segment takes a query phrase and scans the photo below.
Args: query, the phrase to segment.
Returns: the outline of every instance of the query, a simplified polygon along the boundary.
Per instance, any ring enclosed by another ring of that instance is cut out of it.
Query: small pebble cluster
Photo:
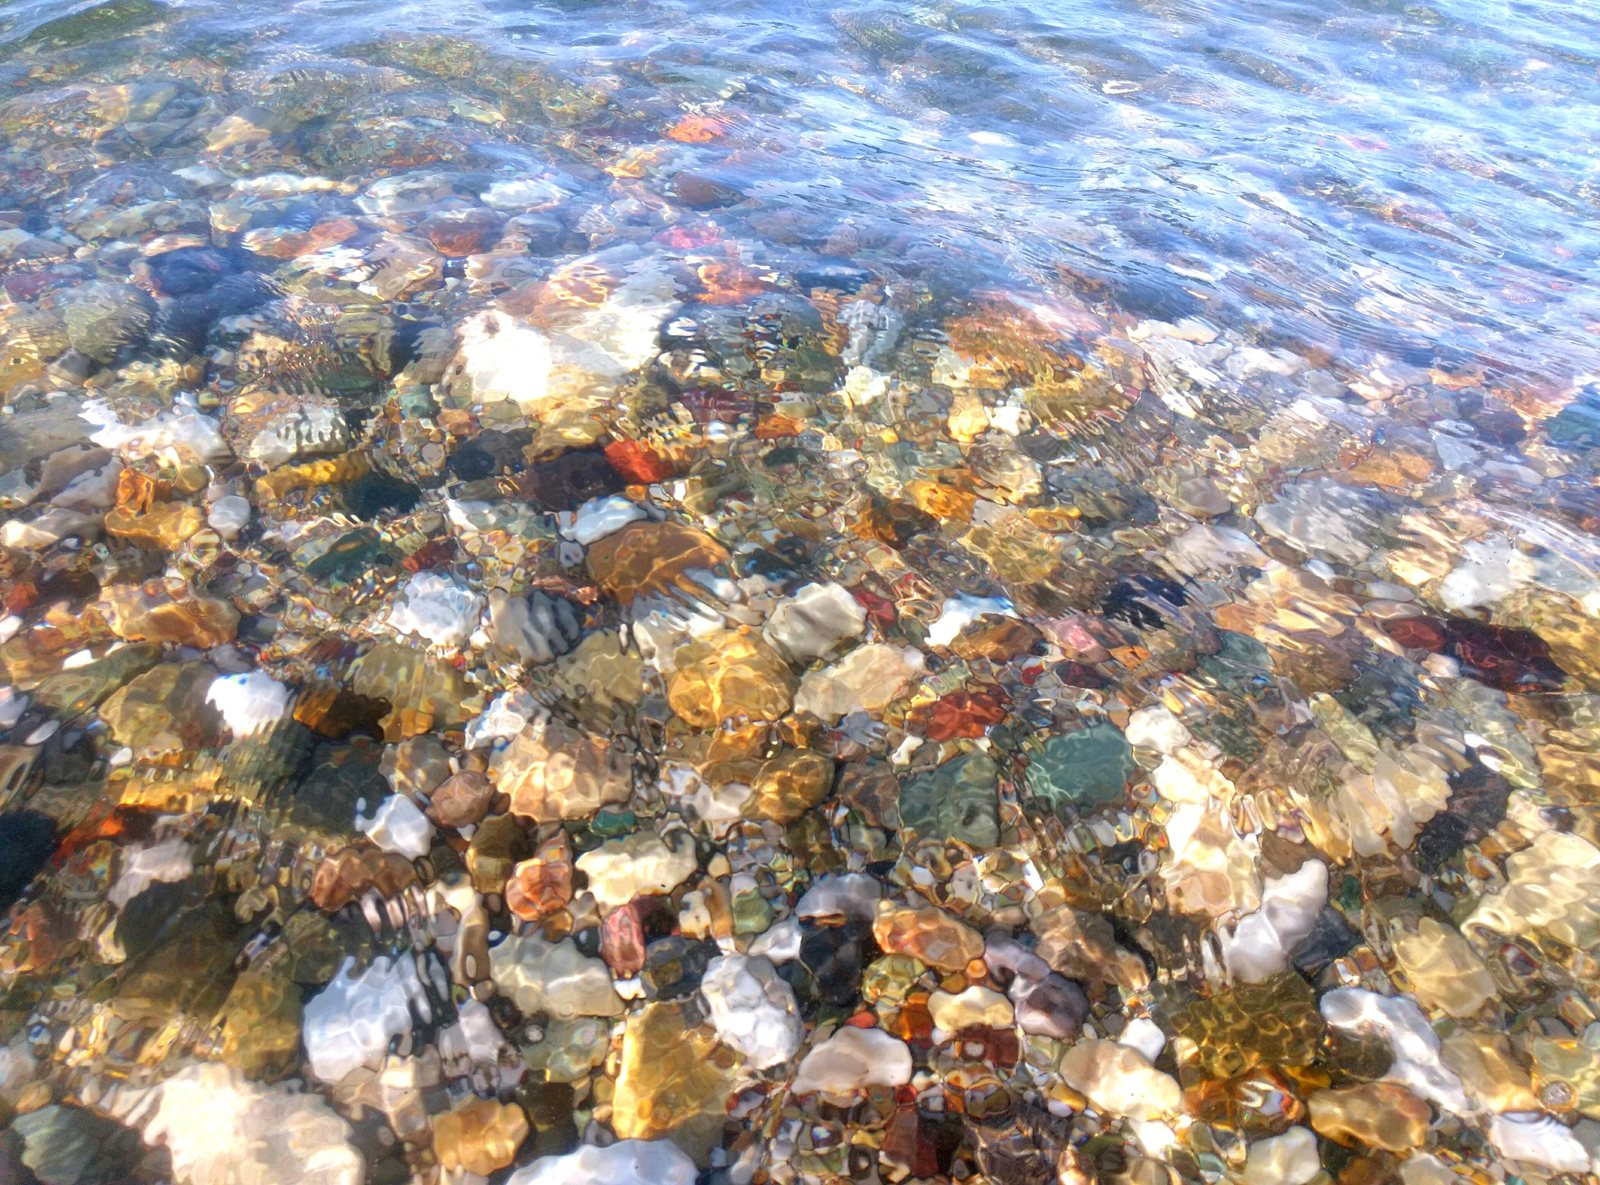
[[[629,113],[651,131],[632,142],[565,137],[625,103],[447,37],[385,37],[362,75],[298,69],[244,79],[192,60],[129,82],[76,66],[62,28],[56,79],[0,103],[14,199],[48,215],[0,214],[0,891],[0,1179],[50,1184],[833,1185],[843,1182],[1438,1185],[1576,1180],[1600,1161],[1600,687],[1600,388],[1530,386],[1477,364],[1319,357],[1184,317],[1137,316],[1068,284],[959,284],[885,233],[746,194],[710,167],[741,132],[715,112]],[[507,120],[545,129],[539,160],[503,164]]]

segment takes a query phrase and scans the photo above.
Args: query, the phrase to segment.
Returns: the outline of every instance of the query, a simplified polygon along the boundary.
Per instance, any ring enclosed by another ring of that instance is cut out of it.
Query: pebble
[[[507,1185],[594,1185],[600,1181],[608,1185],[694,1185],[699,1173],[694,1161],[670,1141],[629,1139],[601,1148],[590,1145],[562,1155],[543,1157],[518,1170],[507,1179]]]
[[[388,624],[400,634],[415,634],[438,647],[460,647],[478,627],[484,606],[483,598],[455,580],[429,572],[422,572],[411,577],[402,590],[400,598],[390,609]]]
[[[779,977],[773,964],[764,958],[732,954],[713,959],[701,979],[700,987],[719,1037],[741,1053],[753,1068],[764,1071],[793,1059],[803,1042],[805,1031],[792,988]]]
[[[832,1097],[848,1098],[857,1091],[873,1086],[898,1087],[911,1081],[913,1066],[911,1052],[904,1042],[878,1029],[865,1029],[845,1025],[825,1040],[813,1046],[801,1060],[789,1088],[795,1093],[821,1092]]]

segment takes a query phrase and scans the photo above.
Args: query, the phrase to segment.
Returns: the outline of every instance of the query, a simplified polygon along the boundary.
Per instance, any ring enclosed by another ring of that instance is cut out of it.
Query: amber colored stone
[[[299,1067],[302,1015],[301,988],[286,976],[262,970],[247,970],[236,980],[222,1007],[222,1048],[225,1059],[253,1078],[272,1080],[295,1072]]]
[[[934,906],[910,907],[885,902],[880,904],[872,935],[886,953],[909,955],[932,968],[951,973],[964,972],[971,961],[982,958],[984,947],[982,936],[972,927]]]
[[[205,527],[205,516],[198,507],[182,503],[157,503],[141,513],[115,508],[106,514],[104,524],[106,533],[170,552]]]
[[[606,594],[626,604],[646,592],[665,592],[681,588],[693,592],[697,588],[686,574],[692,569],[715,569],[729,562],[728,551],[709,536],[685,524],[670,522],[633,522],[590,546],[586,555],[591,574]]]
[[[495,792],[492,784],[486,775],[476,770],[462,770],[448,778],[431,792],[427,815],[436,824],[443,827],[456,828],[475,824],[483,820]]]
[[[147,512],[158,502],[166,500],[171,494],[171,482],[151,477],[128,466],[119,475],[114,505],[116,509],[137,515]]]
[[[458,1108],[439,1117],[434,1124],[434,1153],[445,1170],[463,1170],[481,1176],[487,1176],[512,1163],[529,1132],[527,1116],[516,1104],[476,1098]]]
[[[769,820],[786,825],[794,822],[828,796],[833,784],[834,764],[827,758],[810,750],[788,750],[761,764],[751,783],[752,793],[743,810],[748,817]]]
[[[924,1120],[915,1104],[897,1107],[884,1132],[879,1152],[880,1164],[910,1177],[927,1178],[935,1176],[941,1169],[940,1147],[933,1137],[935,1128]]]
[[[319,459],[281,467],[255,481],[254,490],[257,501],[268,501],[281,498],[293,491],[304,488],[317,488],[352,481],[371,471],[371,463],[364,453],[348,453],[337,457]]]
[[[1305,1105],[1292,1078],[1269,1067],[1258,1067],[1239,1077],[1225,1081],[1204,1077],[1185,1090],[1185,1109],[1202,1122],[1240,1132],[1254,1137],[1279,1134],[1302,1119],[1305,1113]]]
[[[1042,634],[1034,625],[1020,619],[1008,617],[988,617],[962,631],[950,644],[951,651],[964,660],[985,659],[997,663],[1004,663],[1026,654],[1032,653],[1042,640]]]
[[[646,954],[646,942],[640,905],[637,900],[614,909],[604,917],[600,930],[600,955],[609,968],[619,977],[626,978],[637,974],[644,966]]]
[[[573,863],[570,843],[563,831],[540,844],[532,857],[515,865],[505,885],[504,893],[507,909],[515,916],[524,921],[538,921],[564,908],[571,899]]]
[[[510,797],[512,813],[540,822],[584,818],[604,806],[626,801],[632,789],[632,761],[619,747],[553,719],[524,730],[492,758],[491,775],[498,789]]]
[[[629,1016],[623,1040],[620,1069],[612,1099],[612,1127],[620,1139],[653,1139],[669,1136],[693,1154],[704,1154],[722,1136],[727,1101],[737,1077],[716,1060],[717,1038],[709,1028],[692,1022],[685,1006],[679,1003],[651,1003]]]
[[[658,483],[673,476],[678,471],[670,459],[649,445],[635,440],[619,439],[605,446],[605,456],[615,470],[631,485],[649,485]]]
[[[1007,718],[1009,698],[1001,688],[995,686],[971,691],[955,692],[929,704],[917,707],[908,715],[906,726],[908,731],[938,742],[959,738],[975,738],[983,736],[989,726],[1000,723]]]
[[[726,117],[692,113],[682,117],[667,130],[667,138],[683,143],[708,143],[720,138],[726,134],[730,122]]]
[[[418,228],[433,247],[446,257],[461,258],[489,250],[499,238],[504,219],[492,210],[481,208],[446,210],[431,214],[422,220]]]
[[[521,822],[514,815],[507,814],[488,817],[474,832],[467,851],[466,862],[475,889],[481,893],[502,893],[517,864],[531,855],[529,838]]]
[[[849,525],[850,532],[861,539],[883,543],[897,550],[904,549],[916,535],[934,529],[939,521],[913,504],[893,501],[875,496],[864,505],[857,516]]]
[[[387,701],[392,707],[380,722],[385,740],[393,742],[432,731],[436,725],[464,722],[472,713],[466,679],[454,666],[422,650],[396,642],[383,641],[376,644],[351,665],[350,678],[351,690],[365,699]]]
[[[1308,982],[1297,973],[1289,970],[1257,984],[1240,983],[1212,997],[1194,1000],[1174,1015],[1172,1023],[1179,1042],[1180,1060],[1194,1059],[1210,1078],[1231,1079],[1256,1066],[1304,1066],[1314,1061],[1325,1026]]]
[[[217,741],[221,721],[216,711],[204,702],[216,674],[215,668],[204,662],[165,663],[136,676],[108,697],[100,708],[100,714],[117,743],[133,747],[137,755],[148,758],[206,749]]]
[[[162,582],[153,581],[142,585],[118,585],[106,589],[97,607],[113,632],[123,640],[168,642],[208,649],[234,639],[240,615],[225,601],[195,594],[181,586],[175,591]]]
[[[1351,1087],[1316,1091],[1309,1099],[1311,1123],[1317,1134],[1349,1147],[1374,1147],[1397,1153],[1416,1148],[1423,1143],[1432,1117],[1429,1105],[1402,1086],[1386,1082],[1370,1082]]]
[[[790,710],[798,680],[787,663],[755,630],[744,627],[712,633],[681,646],[676,656],[677,667],[668,686],[668,701],[674,712],[694,728],[711,728],[731,719],[777,720]]]
[[[402,856],[372,848],[349,847],[324,858],[314,874],[311,892],[312,901],[320,909],[333,913],[371,890],[387,899],[396,896],[417,880],[415,867]]]

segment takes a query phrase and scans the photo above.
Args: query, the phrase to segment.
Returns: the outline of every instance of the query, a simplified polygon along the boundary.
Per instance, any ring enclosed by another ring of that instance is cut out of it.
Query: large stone
[[[652,1003],[630,1016],[623,1040],[621,1064],[612,1101],[612,1127],[623,1140],[668,1137],[700,1159],[721,1139],[728,1098],[737,1082],[734,1074],[714,1057],[717,1040],[713,1030],[694,1024],[683,1003]]]
[[[602,961],[584,956],[570,940],[552,943],[532,934],[510,936],[490,951],[491,975],[499,991],[511,999],[525,1014],[542,1013],[567,1021],[581,1016],[614,1017],[624,1012],[624,1003],[613,988],[610,972]]]
[[[1140,1120],[1153,1120],[1177,1113],[1182,1105],[1182,1090],[1174,1078],[1155,1069],[1140,1051],[1116,1042],[1091,1038],[1079,1041],[1063,1055],[1059,1068],[1063,1081],[1089,1099],[1097,1108],[1110,1114]]]
[[[963,842],[977,849],[990,849],[999,844],[998,790],[999,768],[989,755],[980,751],[961,755],[923,773],[902,780],[899,805],[902,826],[924,840]]]
[[[729,721],[775,721],[788,712],[793,701],[796,680],[786,661],[749,628],[721,631],[685,644],[675,657],[677,666],[668,687],[669,705],[684,721],[696,728],[712,728]]]
[[[694,1161],[671,1141],[626,1139],[604,1148],[586,1146],[565,1155],[544,1157],[517,1171],[507,1180],[506,1185],[694,1185],[698,1175]]]
[[[693,874],[699,866],[693,837],[680,827],[663,836],[651,831],[642,831],[608,841],[578,857],[577,866],[588,878],[590,891],[603,908],[617,908],[627,904],[637,896],[667,894]]]
[[[809,713],[829,723],[854,712],[879,713],[911,688],[926,670],[926,658],[914,648],[874,643],[861,646],[831,665],[808,673],[802,678],[794,703],[796,710]]]
[[[879,1029],[867,1029],[845,1024],[826,1040],[815,1045],[800,1062],[791,1087],[795,1094],[821,1092],[830,1096],[847,1098],[859,1090],[873,1086],[898,1087],[910,1082],[913,1066],[911,1051],[905,1042]]]
[[[513,813],[541,822],[586,818],[607,805],[625,802],[632,792],[632,761],[619,749],[590,734],[580,732],[554,718],[534,720],[491,760],[490,773],[499,791],[510,796]]]

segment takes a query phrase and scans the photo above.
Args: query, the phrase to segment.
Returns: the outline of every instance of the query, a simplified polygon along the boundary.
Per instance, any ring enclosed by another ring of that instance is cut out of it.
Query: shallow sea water
[[[875,1182],[1453,1185],[1592,1180],[1600,1169],[1600,298],[1596,298],[1600,15],[1572,3],[432,4],[107,2],[0,6],[0,1180],[57,1185],[281,1183],[715,1185]]]

